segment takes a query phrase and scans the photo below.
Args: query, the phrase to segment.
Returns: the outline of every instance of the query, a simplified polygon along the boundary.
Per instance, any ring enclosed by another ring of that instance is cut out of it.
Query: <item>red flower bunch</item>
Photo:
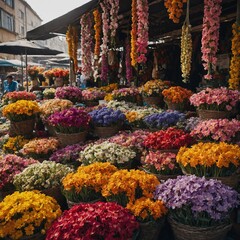
[[[46,240],[63,240],[74,239],[89,240],[100,239],[109,240],[118,239],[120,240],[133,239],[134,232],[138,230],[139,224],[136,220],[134,216],[130,214],[128,210],[119,205],[115,203],[107,202],[108,203],[100,202],[90,204],[81,204],[73,206],[70,210],[64,212],[62,216],[55,221],[47,233]]]
[[[148,135],[144,142],[144,146],[148,148],[156,150],[165,149],[178,149],[183,146],[187,146],[193,143],[194,139],[191,137],[189,133],[187,133],[180,129],[172,128],[167,128],[169,129],[165,130],[158,131]]]

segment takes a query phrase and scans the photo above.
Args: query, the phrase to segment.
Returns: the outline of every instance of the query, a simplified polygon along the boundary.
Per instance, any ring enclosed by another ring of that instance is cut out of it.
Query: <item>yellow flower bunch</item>
[[[113,96],[110,92],[109,94],[106,94],[104,98],[104,100],[108,102],[113,100]]]
[[[62,182],[64,189],[64,193],[67,198],[68,199],[75,202],[82,201],[94,200],[97,198],[101,197],[101,190],[107,183],[112,174],[117,171],[116,167],[107,162],[103,163],[98,162],[85,166],[80,166],[76,173],[70,173],[64,178]]]
[[[170,86],[170,83],[167,81],[155,80],[151,80],[147,82],[139,89],[140,91],[143,95],[144,96],[150,97],[151,96],[160,96],[162,91]]]
[[[228,144],[224,142],[218,143],[199,143],[194,145],[190,148],[184,147],[180,148],[176,158],[178,162],[185,172],[199,176],[216,177],[230,175],[236,171],[240,164],[240,148],[238,145]]]
[[[72,107],[73,105],[74,104],[70,101],[65,99],[49,99],[51,100],[44,101],[42,105],[40,105],[40,110],[42,117],[46,118],[52,114],[58,111],[61,111]]]
[[[229,87],[232,89],[236,90],[240,90],[240,49],[240,26],[238,23],[234,23],[232,27],[233,38],[232,39],[232,55],[230,67],[230,72]]]
[[[93,11],[94,21],[95,39],[94,56],[97,60],[99,58],[100,52],[101,36],[101,15],[98,9],[97,9]]]
[[[192,96],[193,92],[184,88],[180,87],[181,86],[177,86],[175,87],[171,87],[162,91],[163,96],[166,101],[169,101],[173,103],[182,103],[187,100]]]
[[[137,111],[129,111],[131,112],[127,112],[125,115],[129,123],[133,123],[133,122],[141,120],[145,115],[144,114]]]
[[[4,107],[2,113],[5,117],[12,121],[21,121],[29,119],[33,117],[36,113],[40,112],[39,106],[38,106],[37,102],[33,101],[24,100],[20,100],[18,101],[10,104]]]
[[[23,146],[29,142],[29,140],[24,138],[23,136],[18,136],[14,137],[10,137],[7,141],[3,146],[3,152],[6,153],[14,153],[18,151],[23,148]]]
[[[181,46],[181,68],[183,80],[183,82],[187,83],[190,75],[192,58],[192,42],[191,29],[191,25],[190,25],[186,22],[185,21],[182,27]]]
[[[149,198],[143,197],[139,199],[138,199],[133,203],[128,203],[126,207],[126,208],[130,210],[134,216],[136,216],[138,220],[142,222],[146,222],[154,220],[156,221],[166,215],[167,211],[167,209],[162,201],[159,200],[155,201]]]
[[[61,214],[61,210],[55,199],[40,193],[39,191],[27,191],[25,192],[17,192],[4,198],[4,199],[0,204],[0,238],[20,239],[24,236],[30,236],[37,233],[45,234],[52,224],[54,220],[58,218]]]
[[[100,87],[101,92],[102,91],[106,91],[105,92],[109,93],[113,91],[118,89],[118,84],[116,83],[111,83],[113,84],[108,84],[110,85]]]
[[[134,203],[137,199],[142,197],[153,198],[153,194],[156,188],[156,186],[160,184],[156,176],[148,174],[143,171],[137,170],[119,170],[112,175],[109,179],[107,184],[103,187],[102,194],[109,201],[117,201],[121,205],[125,207],[128,203]]]

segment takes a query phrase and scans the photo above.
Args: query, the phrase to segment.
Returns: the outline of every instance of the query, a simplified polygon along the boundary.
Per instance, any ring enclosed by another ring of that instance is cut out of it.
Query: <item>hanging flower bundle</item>
[[[137,61],[136,47],[137,35],[137,0],[132,0],[132,8],[131,12],[132,16],[131,35],[131,54],[130,52],[131,58],[131,65],[134,66],[136,65]]]
[[[232,55],[230,67],[230,72],[229,87],[232,89],[238,90],[240,87],[240,50],[239,52],[240,46],[240,26],[238,23],[234,23],[232,27],[233,38],[232,39]]]
[[[187,0],[165,0],[164,4],[167,9],[167,10],[169,14],[169,19],[172,19],[174,23],[179,23],[179,20],[183,12],[183,4],[187,2]]]
[[[92,36],[93,21],[91,15],[88,13],[87,13],[83,15],[80,21],[81,27],[81,40],[82,60],[82,74],[89,78],[92,72],[92,59],[93,55],[92,50],[93,34]]]
[[[110,23],[109,27],[110,31],[111,45],[113,48],[115,44],[116,31],[118,27],[118,15],[120,4],[119,5],[119,0],[109,0],[110,14]]]
[[[94,56],[95,59],[98,59],[100,54],[101,35],[101,15],[98,9],[97,9],[93,11],[94,21],[95,39]]]
[[[202,56],[203,65],[205,70],[209,70],[208,71],[207,75],[205,75],[205,79],[211,80],[212,78],[212,74],[213,68],[216,64],[217,60],[216,54],[218,49],[219,33],[220,24],[221,4],[222,0],[204,0],[204,16],[203,20],[202,41],[202,46],[201,50],[203,55]]]
[[[131,60],[130,55],[131,48],[130,47],[130,43],[128,39],[126,42],[126,54],[125,58],[126,70],[126,78],[128,82],[129,83],[130,83],[133,77],[132,72]]]

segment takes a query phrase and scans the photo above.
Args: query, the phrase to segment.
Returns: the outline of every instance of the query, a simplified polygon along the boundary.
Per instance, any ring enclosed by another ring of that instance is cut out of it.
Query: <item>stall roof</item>
[[[80,17],[85,13],[91,11],[96,8],[99,4],[99,0],[93,0],[73,10],[68,13],[49,22],[27,33],[27,38],[31,40],[42,40],[54,37],[57,35],[53,33],[65,34],[69,25],[71,24],[79,27],[80,31]],[[180,35],[182,26],[185,16],[186,5],[185,3],[183,15],[180,20],[180,23],[176,24],[169,20],[167,11],[164,5],[164,0],[149,0],[149,34],[150,40],[156,40],[160,38],[165,39],[171,38],[175,38]],[[119,21],[119,25],[118,34],[125,34],[129,31],[130,27],[131,19],[131,0],[120,0]],[[202,25],[204,0],[195,0],[190,2],[190,21],[194,31],[200,31]],[[221,21],[228,21],[233,20],[236,16],[236,12],[237,0],[222,0],[222,8]]]

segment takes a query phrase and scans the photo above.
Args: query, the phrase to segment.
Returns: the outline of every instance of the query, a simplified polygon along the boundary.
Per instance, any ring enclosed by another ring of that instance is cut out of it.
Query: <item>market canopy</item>
[[[25,66],[25,63],[19,60],[13,59],[15,60],[10,60],[0,59],[0,67],[20,67]]]
[[[79,34],[80,32],[80,18],[83,14],[92,10],[96,8],[99,4],[99,0],[93,0],[73,10],[68,13],[49,22],[27,33],[27,39],[34,40],[42,40],[54,37],[57,35],[53,33],[65,34],[69,25],[71,24],[79,27]],[[164,0],[149,0],[149,36],[150,40],[156,40],[160,38],[165,39],[173,39],[181,35],[181,29],[183,22],[185,18],[185,11],[180,20],[180,23],[176,24],[169,20],[168,14],[166,9],[164,5]],[[131,0],[120,0],[119,21],[119,27],[118,32],[121,37],[121,34],[126,34],[130,30],[131,18]],[[190,2],[190,22],[192,26],[192,31],[200,31],[202,28],[202,24],[204,4],[204,0],[195,0]],[[236,18],[236,6],[237,0],[222,0],[222,8],[221,21],[230,21]]]

